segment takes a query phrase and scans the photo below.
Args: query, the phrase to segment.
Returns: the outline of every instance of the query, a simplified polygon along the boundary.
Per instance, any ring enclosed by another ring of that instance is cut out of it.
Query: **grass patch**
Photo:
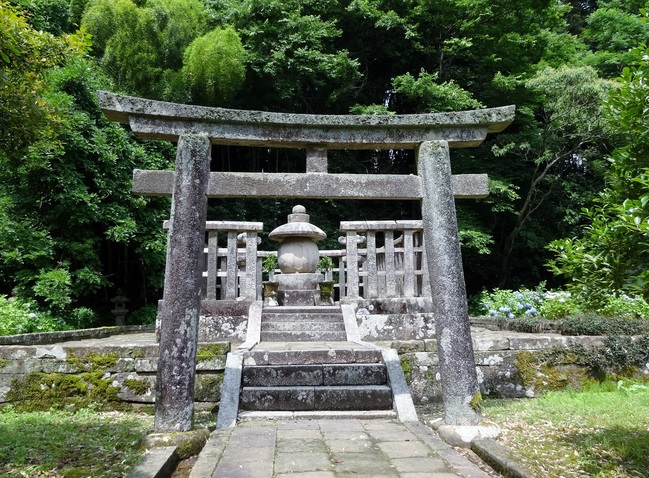
[[[484,402],[484,417],[499,424],[504,429],[499,441],[517,452],[524,460],[523,464],[534,476],[565,477],[643,477],[649,468],[649,387],[647,382],[608,382],[587,385],[580,391],[562,391],[548,392],[537,399],[499,400],[488,400]]]
[[[123,477],[133,468],[143,453],[137,446],[140,441],[152,428],[153,417],[140,413],[98,412],[91,407],[73,413],[68,411],[54,411],[21,413],[9,406],[0,410],[0,477],[27,477],[58,476],[67,478],[86,477]]]

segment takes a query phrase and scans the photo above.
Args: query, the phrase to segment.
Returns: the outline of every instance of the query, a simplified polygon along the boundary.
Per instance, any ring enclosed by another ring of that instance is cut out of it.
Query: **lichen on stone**
[[[136,348],[138,349],[133,349],[128,352],[128,354],[130,357],[135,359],[140,358],[144,358],[145,356],[144,350],[140,348]]]
[[[203,448],[209,437],[210,431],[202,428],[186,432],[159,433],[148,435],[143,442],[143,448],[177,446],[176,451],[180,459],[185,459],[198,454]]]

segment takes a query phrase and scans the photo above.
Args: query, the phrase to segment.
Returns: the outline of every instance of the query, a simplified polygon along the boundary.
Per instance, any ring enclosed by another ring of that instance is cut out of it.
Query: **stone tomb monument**
[[[449,148],[478,146],[489,132],[500,132],[513,120],[515,108],[510,106],[480,110],[432,114],[364,116],[304,115],[222,109],[168,103],[124,96],[101,91],[97,93],[103,112],[109,119],[128,124],[137,137],[178,142],[175,171],[134,171],[133,189],[136,194],[173,195],[163,305],[159,313],[161,324],[160,353],[157,374],[155,431],[186,431],[192,428],[196,349],[202,272],[200,265],[204,242],[207,197],[303,198],[322,199],[372,199],[376,200],[415,199],[421,202],[424,245],[428,264],[446,423],[450,425],[476,425],[480,420],[480,413],[472,406],[479,394],[470,329],[454,199],[484,197],[488,194],[486,174],[452,175]],[[241,173],[209,171],[212,144],[306,149],[307,160],[305,173]],[[417,175],[351,174],[328,174],[327,149],[387,149],[392,148],[416,150]]]
[[[319,259],[319,252],[316,242],[326,238],[326,234],[319,228],[309,222],[310,218],[303,206],[298,205],[293,208],[293,212],[288,217],[288,222],[274,229],[269,235],[270,239],[280,242],[277,254],[279,267],[282,273],[276,277],[278,284],[278,299],[279,305],[288,306],[311,306],[316,304],[316,291],[319,283],[323,278],[321,274],[316,272]]]

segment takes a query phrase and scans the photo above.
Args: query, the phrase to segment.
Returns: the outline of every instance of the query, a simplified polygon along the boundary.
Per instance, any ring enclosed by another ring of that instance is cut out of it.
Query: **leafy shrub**
[[[569,292],[561,292],[548,291],[543,294],[544,300],[540,308],[539,314],[543,317],[549,320],[561,319],[562,318],[580,313],[580,305]]]
[[[601,380],[607,377],[618,378],[632,376],[649,362],[649,336],[645,335],[637,339],[629,336],[610,336],[606,338],[603,347],[590,349],[572,347],[577,354],[580,363],[588,368],[590,375]]]
[[[92,310],[88,308],[84,307],[79,307],[74,309],[69,313],[67,322],[73,327],[77,329],[90,328],[96,326],[98,323],[99,319],[96,313]]]
[[[643,298],[639,297],[635,298],[624,295],[619,296],[609,295],[601,309],[602,313],[607,316],[634,319],[644,318],[649,320],[649,305]]]
[[[473,314],[505,319],[514,319],[540,317],[549,320],[563,319],[567,317],[577,317],[567,322],[569,328],[576,330],[611,330],[606,333],[628,333],[623,330],[642,330],[642,319],[649,319],[649,304],[642,298],[623,295],[619,296],[605,293],[600,294],[600,306],[593,308],[592,302],[586,303],[569,292],[561,291],[543,291],[543,283],[535,290],[524,290],[516,291],[496,289],[492,292],[484,291],[476,298],[472,298],[470,302],[470,310]],[[621,330],[619,324],[629,319],[629,326]],[[534,325],[533,321],[523,327]],[[621,320],[609,320],[615,318]]]
[[[69,328],[63,321],[48,314],[37,310],[35,303],[31,302],[25,302],[19,299],[7,299],[6,296],[0,295],[0,336],[38,332],[43,332],[57,330],[64,330]]]
[[[67,269],[62,267],[54,269],[43,271],[38,275],[36,282],[33,288],[34,293],[38,296],[43,298],[46,303],[54,309],[61,310],[68,306],[72,301],[71,294],[71,275]]]
[[[157,316],[157,305],[149,304],[138,309],[134,311],[127,316],[127,323],[130,325],[150,325],[155,324]]]
[[[276,252],[272,254],[269,254],[262,262],[262,270],[265,272],[272,272],[279,268],[278,260]]]
[[[640,335],[649,333],[649,321],[642,319],[634,319],[621,317],[617,316],[609,317],[597,314],[583,314],[564,318],[559,323],[559,328],[564,335]]]
[[[322,256],[317,264],[317,270],[321,271],[322,272],[327,272],[333,269],[334,265],[332,260],[331,257],[327,256]]]

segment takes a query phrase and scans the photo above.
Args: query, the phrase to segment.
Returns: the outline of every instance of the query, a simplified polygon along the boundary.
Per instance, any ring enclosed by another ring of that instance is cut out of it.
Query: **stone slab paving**
[[[438,435],[420,422],[403,423],[392,419],[307,419],[301,420],[259,420],[240,422],[234,429],[215,429],[192,470],[190,478],[398,478],[487,478],[491,476],[440,439]]]

